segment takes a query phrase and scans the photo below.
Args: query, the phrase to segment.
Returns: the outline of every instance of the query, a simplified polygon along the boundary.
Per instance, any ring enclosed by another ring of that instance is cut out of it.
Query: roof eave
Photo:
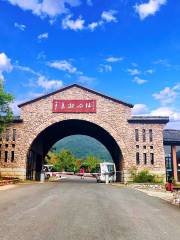
[[[155,116],[134,116],[130,119],[128,119],[128,123],[137,123],[152,124],[150,123],[157,124],[167,124],[169,121],[169,117],[157,116],[159,117]]]
[[[163,141],[164,145],[176,145],[180,146],[180,140],[173,140],[167,139],[169,140],[165,140]]]
[[[12,123],[22,123],[23,121],[23,119],[18,119],[20,120],[13,120]]]

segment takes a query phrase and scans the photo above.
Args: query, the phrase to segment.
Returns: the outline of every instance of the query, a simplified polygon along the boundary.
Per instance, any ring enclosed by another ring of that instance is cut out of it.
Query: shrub
[[[155,180],[155,175],[150,174],[148,170],[143,170],[141,171],[135,175],[134,180],[134,182],[141,183],[153,183]]]
[[[161,184],[165,183],[164,182],[164,177],[159,175],[155,175],[154,183]]]
[[[137,172],[137,169],[133,168],[135,169],[131,169],[130,171],[133,182],[140,183],[163,183],[163,178],[159,176],[154,174],[150,174],[148,169],[145,169],[139,172]]]

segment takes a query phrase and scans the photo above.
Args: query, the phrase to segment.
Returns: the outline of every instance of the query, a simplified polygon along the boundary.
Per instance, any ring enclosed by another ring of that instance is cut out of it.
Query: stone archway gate
[[[164,177],[165,175],[165,167],[163,141],[163,128],[168,121],[168,117],[136,117],[131,115],[131,110],[134,105],[110,97],[103,94],[76,84],[69,86],[19,105],[21,110],[21,114],[19,118],[15,118],[13,123],[3,133],[1,144],[1,149],[0,172],[2,176],[9,175],[17,176],[23,179],[26,177],[26,164],[28,152],[34,140],[43,130],[56,123],[63,121],[72,119],[88,121],[101,127],[111,135],[118,145],[121,151],[122,156],[118,163],[121,165],[122,177],[122,181],[127,181],[130,177],[130,170],[133,166],[140,170],[146,168]],[[12,158],[12,152],[14,152],[14,158]],[[146,153],[146,162],[144,160]]]

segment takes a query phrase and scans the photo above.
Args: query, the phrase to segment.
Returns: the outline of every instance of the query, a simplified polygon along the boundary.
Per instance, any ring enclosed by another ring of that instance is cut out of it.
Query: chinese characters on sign
[[[56,113],[96,113],[96,100],[53,100],[53,112]]]

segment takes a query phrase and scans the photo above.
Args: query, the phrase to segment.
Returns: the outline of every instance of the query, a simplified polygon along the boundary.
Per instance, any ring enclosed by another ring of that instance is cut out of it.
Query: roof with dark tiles
[[[180,130],[169,129],[165,129],[163,133],[164,137],[164,143],[166,144],[171,143],[180,144]]]

